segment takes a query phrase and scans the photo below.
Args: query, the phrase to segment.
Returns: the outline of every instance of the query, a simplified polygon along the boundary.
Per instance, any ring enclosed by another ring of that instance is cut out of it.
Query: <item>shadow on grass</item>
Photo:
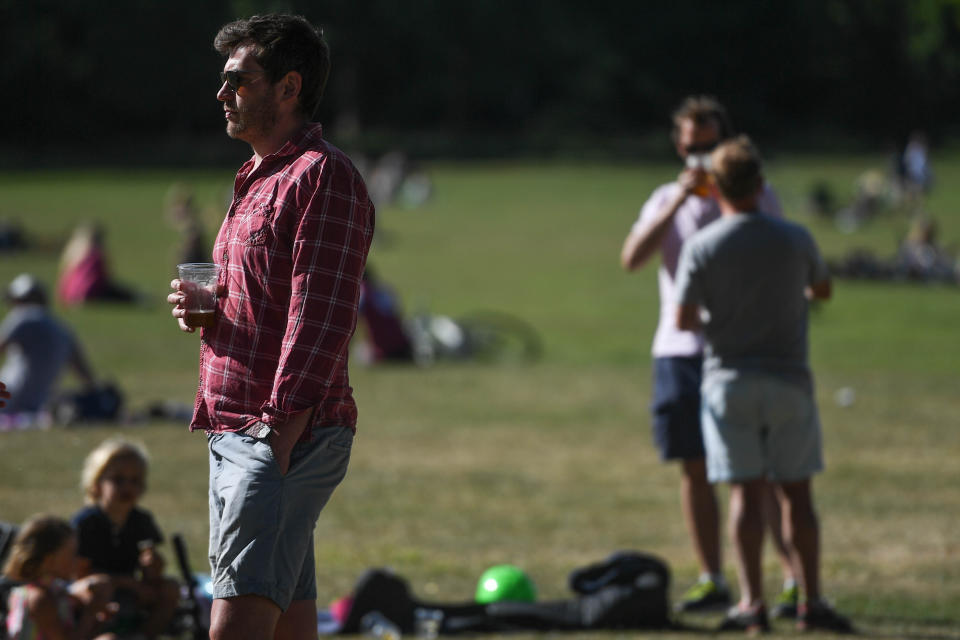
[[[960,630],[952,629],[947,627],[937,628],[918,628],[891,630],[887,629],[868,628],[862,625],[856,625],[856,636],[872,638],[894,638],[908,640],[960,640]],[[940,623],[935,621],[930,623],[931,627]],[[951,623],[943,622],[944,626]],[[890,627],[896,627],[893,622]]]
[[[853,617],[854,633],[845,635],[845,637],[913,640],[960,640],[960,628],[956,627],[954,620],[944,618],[908,621],[901,618],[871,616],[865,624],[862,618]],[[736,637],[735,634],[721,632],[717,630],[723,616],[710,616],[694,622],[688,619],[676,620],[670,628],[662,630],[669,634],[730,637]],[[771,620],[773,638],[784,636],[793,636],[796,632],[793,620]],[[803,635],[814,638],[827,637],[844,637],[828,631],[813,630]]]

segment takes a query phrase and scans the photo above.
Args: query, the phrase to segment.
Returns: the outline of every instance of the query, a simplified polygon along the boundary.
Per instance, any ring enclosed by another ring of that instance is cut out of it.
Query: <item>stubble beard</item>
[[[233,105],[236,121],[227,121],[226,132],[229,137],[247,142],[251,142],[255,139],[269,135],[277,124],[277,111],[276,106],[265,99],[259,104],[237,107]]]

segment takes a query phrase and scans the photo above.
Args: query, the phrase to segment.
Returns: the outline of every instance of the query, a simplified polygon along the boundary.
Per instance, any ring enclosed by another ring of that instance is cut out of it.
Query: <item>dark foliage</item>
[[[342,140],[371,147],[401,139],[421,150],[462,155],[572,147],[580,140],[630,138],[667,129],[669,111],[688,92],[713,93],[728,105],[737,125],[763,139],[797,141],[812,131],[843,132],[850,138],[892,145],[914,128],[928,129],[934,140],[957,124],[960,71],[960,10],[950,0],[781,0],[777,2],[682,0],[666,3],[602,0],[588,3],[570,0],[342,0],[273,2],[252,0],[133,0],[126,2],[47,0],[0,0],[5,122],[4,152],[122,146],[129,157],[148,156],[155,140],[183,149],[221,133],[222,119],[215,98],[220,61],[211,41],[221,23],[252,13],[276,10],[299,12],[323,26],[332,49],[333,69],[320,116]]]

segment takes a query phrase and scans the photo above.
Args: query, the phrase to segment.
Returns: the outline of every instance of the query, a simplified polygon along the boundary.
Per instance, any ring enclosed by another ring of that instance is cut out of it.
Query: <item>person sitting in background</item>
[[[133,291],[113,280],[108,267],[103,243],[104,231],[98,224],[85,224],[77,227],[64,249],[61,260],[61,269],[57,292],[59,299],[64,305],[71,306],[94,300],[122,302],[134,302],[137,297]]]
[[[180,243],[176,250],[175,264],[209,262],[211,258],[211,250],[206,241],[206,236],[193,193],[182,185],[174,184],[169,191],[167,198],[167,217],[171,225],[179,232],[181,239]]]
[[[933,218],[922,214],[915,217],[906,236],[900,246],[898,256],[897,275],[912,280],[927,282],[937,282],[960,283],[960,263],[951,253],[940,246],[938,239],[938,224]]]
[[[387,285],[377,278],[369,264],[363,274],[359,304],[359,316],[364,325],[367,338],[360,357],[365,362],[372,363],[385,361],[398,362],[413,362],[413,347],[404,327],[402,317],[396,295]]]
[[[179,601],[179,586],[175,580],[164,577],[165,560],[155,549],[164,539],[150,512],[137,505],[145,490],[148,465],[146,452],[140,447],[120,439],[108,439],[87,455],[82,474],[82,481],[88,505],[73,516],[73,522],[78,534],[81,577],[100,572],[109,576],[120,609],[114,626],[117,631],[134,631],[153,639],[170,624]]]
[[[88,388],[95,386],[93,373],[81,348],[71,331],[50,313],[45,287],[34,276],[24,273],[13,279],[6,292],[6,299],[13,307],[0,326],[0,353],[6,353],[6,359],[0,371],[0,376],[6,383],[12,397],[1,412],[9,414],[36,414],[45,408],[52,395],[54,387],[65,365],[69,364]]]
[[[25,523],[13,542],[12,550],[3,571],[6,578],[15,582],[25,583],[11,589],[8,599],[8,612],[5,623],[6,633],[10,640],[29,640],[46,638],[69,640],[116,640],[116,636],[110,633],[100,633],[103,619],[109,617],[111,589],[104,576],[92,576],[72,582],[77,550],[76,534],[69,523],[56,516],[34,516]]]
[[[923,131],[913,131],[904,149],[902,162],[903,168],[904,189],[908,198],[915,201],[919,200],[930,191],[933,184],[934,177],[929,157],[928,139]]]

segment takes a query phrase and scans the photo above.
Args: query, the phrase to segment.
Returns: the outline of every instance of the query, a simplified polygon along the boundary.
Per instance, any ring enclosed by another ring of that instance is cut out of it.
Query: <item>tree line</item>
[[[937,142],[957,127],[960,81],[960,8],[955,0],[760,0],[644,2],[629,0],[341,0],[275,2],[254,0],[87,0],[0,0],[3,59],[0,75],[8,93],[2,103],[7,126],[0,149],[8,154],[120,144],[147,157],[157,139],[189,149],[222,134],[222,116],[214,101],[222,62],[210,44],[218,27],[226,21],[259,12],[286,11],[301,13],[323,28],[332,49],[333,69],[320,119],[342,139],[371,147],[403,144],[418,152],[467,156],[566,147],[598,140],[614,145],[664,131],[670,110],[689,92],[714,94],[729,106],[737,125],[775,142],[799,141],[814,132],[889,145],[921,127]]]

